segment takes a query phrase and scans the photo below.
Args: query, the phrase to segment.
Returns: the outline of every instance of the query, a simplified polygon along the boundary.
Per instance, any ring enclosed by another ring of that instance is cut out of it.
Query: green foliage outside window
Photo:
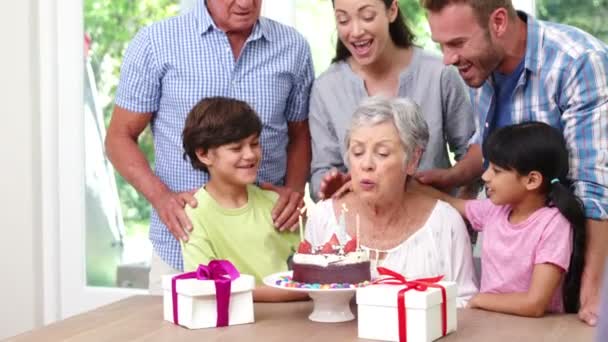
[[[605,21],[608,16],[608,0],[537,0],[536,5],[538,17],[544,20],[566,24],[577,27],[593,35],[608,44],[608,26]]]
[[[107,126],[110,119],[116,87],[118,82],[122,57],[130,40],[135,36],[139,29],[161,19],[176,15],[179,11],[179,0],[139,0],[135,1],[115,0],[84,0],[84,17],[85,31],[91,39],[91,44],[89,54],[99,93],[99,99]],[[121,177],[117,173],[117,184],[121,203],[121,207],[128,235],[136,225],[149,220],[150,212],[150,206],[142,196]],[[148,160],[153,161],[153,145],[150,131],[148,128],[141,137],[139,143]]]

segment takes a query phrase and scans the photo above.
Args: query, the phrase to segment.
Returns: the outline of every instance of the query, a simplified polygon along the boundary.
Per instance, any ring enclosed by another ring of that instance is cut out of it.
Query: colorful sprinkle
[[[358,284],[342,283],[323,284],[315,283],[302,283],[293,281],[290,276],[282,276],[274,282],[276,285],[288,288],[318,289],[324,290],[327,289],[342,289],[357,288],[366,286],[370,284],[369,280]]]

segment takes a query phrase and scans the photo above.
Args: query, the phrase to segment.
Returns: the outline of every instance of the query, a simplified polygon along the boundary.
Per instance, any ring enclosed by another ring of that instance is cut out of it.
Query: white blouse
[[[409,279],[422,278],[443,275],[445,281],[453,281],[458,284],[457,307],[464,307],[470,298],[479,291],[472,260],[472,249],[464,221],[458,212],[448,204],[438,200],[428,219],[420,229],[392,249],[386,250],[379,250],[361,246],[364,250],[373,251],[376,257],[371,260],[372,279],[378,276],[376,269],[379,265],[402,274]],[[334,213],[333,200],[329,199],[318,203],[310,213],[306,224],[305,237],[313,246],[324,245],[334,233],[342,245],[352,238],[346,233],[343,216],[337,219]],[[386,256],[382,260],[378,260],[379,252]]]

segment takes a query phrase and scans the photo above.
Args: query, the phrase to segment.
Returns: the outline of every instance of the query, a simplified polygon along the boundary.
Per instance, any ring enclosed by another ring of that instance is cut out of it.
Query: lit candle
[[[359,250],[360,244],[360,217],[358,213],[356,215],[356,250]]]
[[[304,241],[304,235],[303,228],[304,230],[303,223],[302,215],[299,215],[299,224],[300,238],[301,242]]]

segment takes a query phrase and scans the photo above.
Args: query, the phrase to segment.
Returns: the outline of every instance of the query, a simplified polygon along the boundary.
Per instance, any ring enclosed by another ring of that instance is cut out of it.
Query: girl
[[[568,169],[568,154],[562,134],[547,124],[536,122],[528,122],[498,129],[484,142],[483,153],[490,165],[481,178],[486,182],[487,200],[465,200],[454,198],[427,187],[423,191],[430,192],[453,205],[471,224],[475,230],[484,232],[481,261],[482,269],[480,292],[469,301],[469,307],[538,318],[546,312],[577,312],[580,286],[580,278],[584,261],[584,213],[581,203],[569,189],[567,178]]]

